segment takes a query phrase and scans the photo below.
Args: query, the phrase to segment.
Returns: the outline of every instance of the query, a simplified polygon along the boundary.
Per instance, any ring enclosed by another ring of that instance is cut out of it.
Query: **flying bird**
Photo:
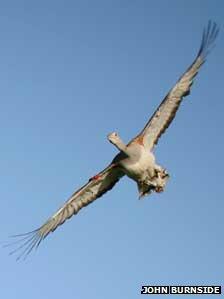
[[[153,151],[159,139],[168,127],[174,118],[179,107],[184,97],[189,95],[191,86],[194,78],[205,61],[208,53],[211,49],[218,34],[219,30],[216,24],[210,21],[203,32],[202,41],[197,56],[193,62],[179,79],[175,85],[168,93],[140,133],[127,144],[124,143],[117,132],[110,133],[107,137],[109,141],[117,148],[119,152],[108,166],[103,170],[94,176],[83,186],[72,194],[70,198],[45,223],[37,229],[31,232],[24,234],[14,236],[20,238],[12,244],[17,244],[16,249],[11,252],[11,254],[20,251],[17,259],[24,258],[35,248],[52,232],[53,232],[68,219],[79,212],[84,207],[91,203],[115,186],[115,185],[122,177],[126,175],[137,183],[139,198],[148,195],[153,192],[163,192],[169,176],[168,172],[161,166],[156,161]]]

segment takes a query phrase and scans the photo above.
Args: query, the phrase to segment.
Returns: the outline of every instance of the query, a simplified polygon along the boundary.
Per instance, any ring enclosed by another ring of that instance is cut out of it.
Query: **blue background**
[[[168,91],[193,60],[200,44],[202,30],[210,18],[219,24],[221,31],[214,50],[195,81],[191,95],[186,98],[169,130],[161,139],[156,149],[157,161],[169,170],[171,178],[164,193],[155,194],[139,202],[135,183],[125,178],[110,192],[83,210],[46,239],[38,250],[24,262],[15,262],[15,256],[8,256],[9,248],[0,250],[0,296],[5,299],[24,298],[56,298],[140,298],[141,284],[223,284],[223,214],[224,206],[223,177],[224,165],[223,118],[224,102],[223,98],[224,52],[223,28],[224,6],[222,1],[189,0],[155,1],[9,1],[0,1],[0,78],[1,186],[0,190],[1,204],[0,233],[3,244],[11,234],[29,231],[39,226],[80,186],[109,163],[117,151],[105,138],[110,131],[118,131],[122,138],[127,142],[138,133]]]

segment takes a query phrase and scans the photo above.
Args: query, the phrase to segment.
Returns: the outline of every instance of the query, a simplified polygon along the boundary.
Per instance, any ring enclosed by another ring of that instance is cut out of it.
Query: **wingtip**
[[[203,61],[204,60],[214,47],[215,45],[214,43],[219,33],[220,29],[216,22],[211,20],[209,20],[207,25],[204,29],[203,31],[201,45],[198,53],[198,57],[202,57]]]
[[[9,256],[16,255],[16,261],[23,260],[25,260],[28,256],[30,252],[34,249],[38,247],[42,239],[42,236],[40,235],[38,230],[35,230],[28,233],[10,236],[9,238],[12,238],[17,239],[13,241],[3,245],[4,248],[14,247],[14,249],[9,252]]]

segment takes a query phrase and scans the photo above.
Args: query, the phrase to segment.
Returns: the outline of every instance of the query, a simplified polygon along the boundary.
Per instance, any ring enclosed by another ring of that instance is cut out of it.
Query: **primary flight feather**
[[[205,29],[203,33],[201,45],[195,60],[177,82],[175,86],[171,89],[141,132],[126,145],[115,132],[108,135],[108,140],[118,148],[119,152],[108,167],[93,177],[82,187],[73,194],[56,213],[52,216],[39,228],[29,233],[15,236],[20,238],[12,244],[17,244],[17,248],[10,253],[20,252],[18,258],[25,257],[30,253],[33,248],[37,248],[43,239],[47,237],[49,233],[55,231],[58,227],[84,207],[92,202],[114,187],[114,186],[125,174],[137,183],[140,198],[153,192],[161,192],[163,191],[169,176],[166,170],[156,163],[155,157],[152,151],[161,136],[165,131],[173,120],[183,98],[189,94],[192,83],[200,68],[205,61],[206,57],[218,34],[219,30],[216,24],[210,21]]]

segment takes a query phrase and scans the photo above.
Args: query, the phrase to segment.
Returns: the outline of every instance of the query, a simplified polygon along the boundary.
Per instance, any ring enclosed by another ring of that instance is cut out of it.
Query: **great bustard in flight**
[[[159,137],[163,134],[173,120],[183,98],[189,94],[192,83],[200,68],[205,61],[206,57],[218,34],[219,30],[216,24],[210,21],[205,29],[203,33],[201,45],[195,60],[177,82],[175,86],[170,90],[155,112],[149,120],[142,131],[126,145],[115,131],[107,136],[110,142],[118,148],[119,152],[112,161],[110,165],[90,179],[87,183],[73,194],[56,213],[47,220],[42,226],[35,230],[26,234],[20,235],[16,235],[21,238],[16,241],[17,248],[10,253],[14,253],[21,250],[18,258],[25,257],[30,253],[33,248],[37,248],[41,242],[45,238],[58,227],[84,207],[91,203],[109,190],[125,175],[126,175],[137,183],[140,198],[153,192],[161,192],[163,191],[169,176],[166,170],[156,163],[155,157],[153,153],[153,150],[158,141]],[[18,246],[18,242],[22,242]]]

